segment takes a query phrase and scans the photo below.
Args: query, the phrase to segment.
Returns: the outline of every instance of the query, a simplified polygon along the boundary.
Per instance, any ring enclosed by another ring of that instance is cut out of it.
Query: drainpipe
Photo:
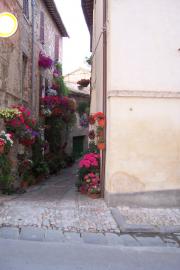
[[[36,109],[35,106],[35,0],[31,0],[32,12],[32,79],[31,100],[32,111],[35,116]]]
[[[106,122],[107,123],[107,118],[106,114],[107,110],[107,31],[106,27],[107,21],[107,0],[104,0],[103,3],[103,112],[105,116]],[[101,192],[102,197],[104,197],[105,181],[105,175],[106,157],[106,147],[102,152],[102,158],[101,171],[100,176],[101,174],[101,186],[102,194]],[[104,139],[107,146],[106,133],[106,128],[105,126],[104,135]],[[105,125],[107,126],[107,124]]]

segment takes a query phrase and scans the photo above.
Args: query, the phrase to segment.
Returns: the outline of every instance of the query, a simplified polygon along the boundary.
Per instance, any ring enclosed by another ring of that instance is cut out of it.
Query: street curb
[[[34,227],[26,226],[28,227],[0,227],[0,239],[6,239],[24,241],[49,242],[59,243],[74,244],[93,244],[107,246],[123,246],[125,247],[130,246],[134,247],[139,246],[160,246],[165,248],[167,247],[171,247],[180,248],[180,242],[179,235],[171,234],[172,235],[164,234],[154,234],[138,232],[139,233],[119,233],[121,234],[105,232],[107,233],[76,232],[65,232],[61,230],[46,229]]]
[[[143,224],[127,224],[125,218],[121,215],[120,211],[116,208],[111,208],[111,213],[114,219],[115,220],[120,231],[120,232],[125,233],[157,233],[164,234],[179,233],[180,231],[180,225],[168,226],[158,226]]]

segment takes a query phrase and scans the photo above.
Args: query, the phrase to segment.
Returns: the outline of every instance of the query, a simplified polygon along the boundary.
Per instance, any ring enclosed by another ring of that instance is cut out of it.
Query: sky
[[[85,61],[85,57],[90,57],[90,38],[89,33],[84,17],[81,7],[81,0],[55,0],[58,9],[62,19],[70,38],[63,38],[63,73],[66,74],[71,72],[75,70],[80,67],[88,67]]]

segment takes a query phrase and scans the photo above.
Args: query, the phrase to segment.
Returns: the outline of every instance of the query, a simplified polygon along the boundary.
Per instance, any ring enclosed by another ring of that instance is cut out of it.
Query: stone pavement
[[[58,175],[50,178],[38,186],[31,187],[27,193],[10,197],[4,196],[0,196],[0,238],[11,239],[28,240],[65,243],[69,242],[104,245],[145,246],[176,247],[177,249],[180,245],[180,228],[178,224],[179,220],[178,217],[175,224],[171,222],[170,226],[163,226],[168,224],[153,224],[143,224],[145,218],[137,215],[142,212],[148,221],[147,211],[138,209],[133,213],[132,209],[120,208],[108,208],[103,199],[92,199],[82,195],[77,192],[75,187],[75,183],[77,171],[76,164],[71,168],[65,169]],[[178,208],[176,212],[168,212],[174,222],[172,213],[178,213]],[[162,215],[158,215],[159,217],[158,223],[162,221]]]
[[[5,200],[0,206],[0,226],[8,226],[20,228],[24,226],[29,226],[50,229],[61,229],[64,233],[65,231],[78,232],[119,232],[117,225],[111,214],[110,210],[102,199],[92,199],[82,195],[77,192],[75,186],[76,176],[77,172],[76,165],[71,168],[65,169],[58,175],[52,177],[39,186],[36,186],[29,189],[27,193],[13,197],[12,200]]]

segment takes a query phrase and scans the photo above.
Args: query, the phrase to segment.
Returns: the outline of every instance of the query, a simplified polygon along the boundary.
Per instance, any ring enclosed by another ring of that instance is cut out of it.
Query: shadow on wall
[[[180,207],[180,189],[176,189],[178,190],[169,190],[149,191],[143,192],[123,193],[110,193],[106,191],[105,194],[105,200],[109,207],[110,206],[115,207],[119,205],[119,206],[140,207],[151,207],[155,208],[162,207]]]

